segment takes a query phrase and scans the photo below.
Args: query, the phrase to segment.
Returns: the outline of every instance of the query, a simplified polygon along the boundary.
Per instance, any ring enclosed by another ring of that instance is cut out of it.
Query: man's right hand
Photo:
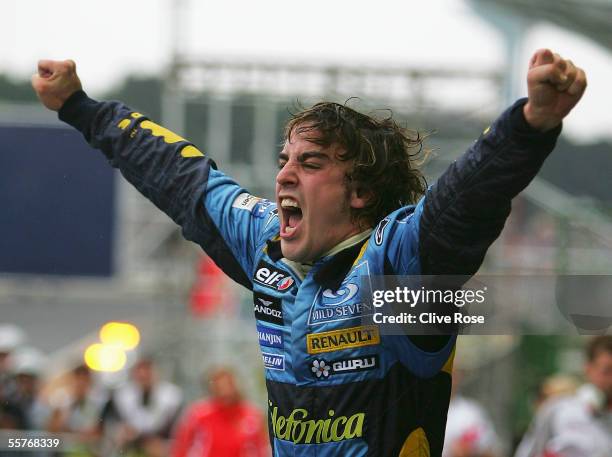
[[[44,105],[46,107],[51,110],[58,111],[72,94],[82,89],[81,83],[76,72],[76,65],[74,61],[70,60],[61,61],[45,60],[38,61],[38,73],[32,76],[32,85],[38,97]]]

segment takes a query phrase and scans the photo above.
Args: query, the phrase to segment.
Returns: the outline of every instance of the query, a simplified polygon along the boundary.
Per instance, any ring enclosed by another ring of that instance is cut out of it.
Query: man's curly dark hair
[[[417,165],[423,152],[423,137],[419,133],[401,127],[390,116],[382,119],[360,113],[345,105],[332,102],[322,102],[292,115],[285,128],[285,140],[288,141],[293,132],[303,134],[314,130],[318,134],[304,139],[322,146],[340,145],[342,151],[336,158],[342,161],[353,161],[352,170],[346,175],[348,188],[354,188],[370,198],[365,208],[351,209],[353,220],[363,226],[372,227],[391,212],[405,205],[416,203],[424,193],[427,185],[424,177]]]

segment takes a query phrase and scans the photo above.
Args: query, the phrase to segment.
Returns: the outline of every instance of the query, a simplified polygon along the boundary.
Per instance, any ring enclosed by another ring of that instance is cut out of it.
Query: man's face
[[[152,364],[148,361],[139,361],[133,368],[132,374],[134,381],[142,387],[146,389],[151,388],[155,382],[155,370]]]
[[[73,390],[74,394],[77,398],[81,399],[85,397],[89,391],[91,386],[91,377],[89,373],[75,373],[73,376]]]
[[[6,371],[8,371],[8,367],[9,353],[7,352],[0,352],[0,373],[2,373]]]
[[[235,379],[233,375],[227,372],[221,372],[212,376],[210,383],[210,391],[212,396],[222,402],[228,404],[236,403],[240,398],[240,393],[237,387]]]
[[[351,221],[350,208],[361,208],[366,204],[365,199],[359,198],[354,190],[347,190],[346,175],[352,166],[352,162],[342,162],[337,159],[338,147],[333,145],[327,148],[308,141],[304,138],[318,135],[315,130],[296,134],[295,129],[279,155],[279,170],[276,180],[276,201],[278,206],[281,228],[280,232],[282,253],[286,258],[294,261],[303,262],[315,260],[342,241],[360,232],[359,226]]]
[[[607,397],[608,401],[612,400],[612,353],[605,351],[601,351],[596,354],[593,360],[587,363],[586,368],[586,376],[589,382],[591,383],[601,390]]]

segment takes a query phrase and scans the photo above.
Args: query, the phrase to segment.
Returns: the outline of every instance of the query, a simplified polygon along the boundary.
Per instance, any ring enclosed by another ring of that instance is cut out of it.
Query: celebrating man
[[[58,117],[81,131],[90,144],[102,150],[112,165],[181,227],[186,238],[198,243],[231,278],[253,291],[255,315],[266,374],[269,402],[269,429],[275,456],[301,455],[306,456],[440,456],[451,385],[451,373],[455,336],[383,336],[376,325],[362,325],[361,317],[372,311],[359,294],[360,275],[403,274],[475,274],[490,244],[497,238],[509,213],[511,199],[530,182],[555,144],[563,119],[580,99],[586,86],[585,72],[549,50],[538,50],[532,58],[528,75],[528,97],[512,105],[428,191],[413,159],[421,141],[389,119],[378,120],[336,103],[320,103],[294,116],[287,125],[284,146],[279,156],[275,203],[254,197],[217,169],[213,161],[193,145],[120,103],[92,101],[82,90],[73,61],[41,61],[32,85],[45,106],[60,113]]]

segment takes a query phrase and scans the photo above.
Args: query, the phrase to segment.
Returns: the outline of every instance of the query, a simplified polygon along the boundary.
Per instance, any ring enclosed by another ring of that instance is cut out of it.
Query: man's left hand
[[[527,75],[528,89],[528,102],[524,106],[523,110],[525,118],[529,125],[535,129],[542,131],[546,131],[556,127],[578,102],[586,89],[587,83],[585,72],[580,68],[575,66],[572,61],[561,57],[548,49],[539,49],[532,57]]]

